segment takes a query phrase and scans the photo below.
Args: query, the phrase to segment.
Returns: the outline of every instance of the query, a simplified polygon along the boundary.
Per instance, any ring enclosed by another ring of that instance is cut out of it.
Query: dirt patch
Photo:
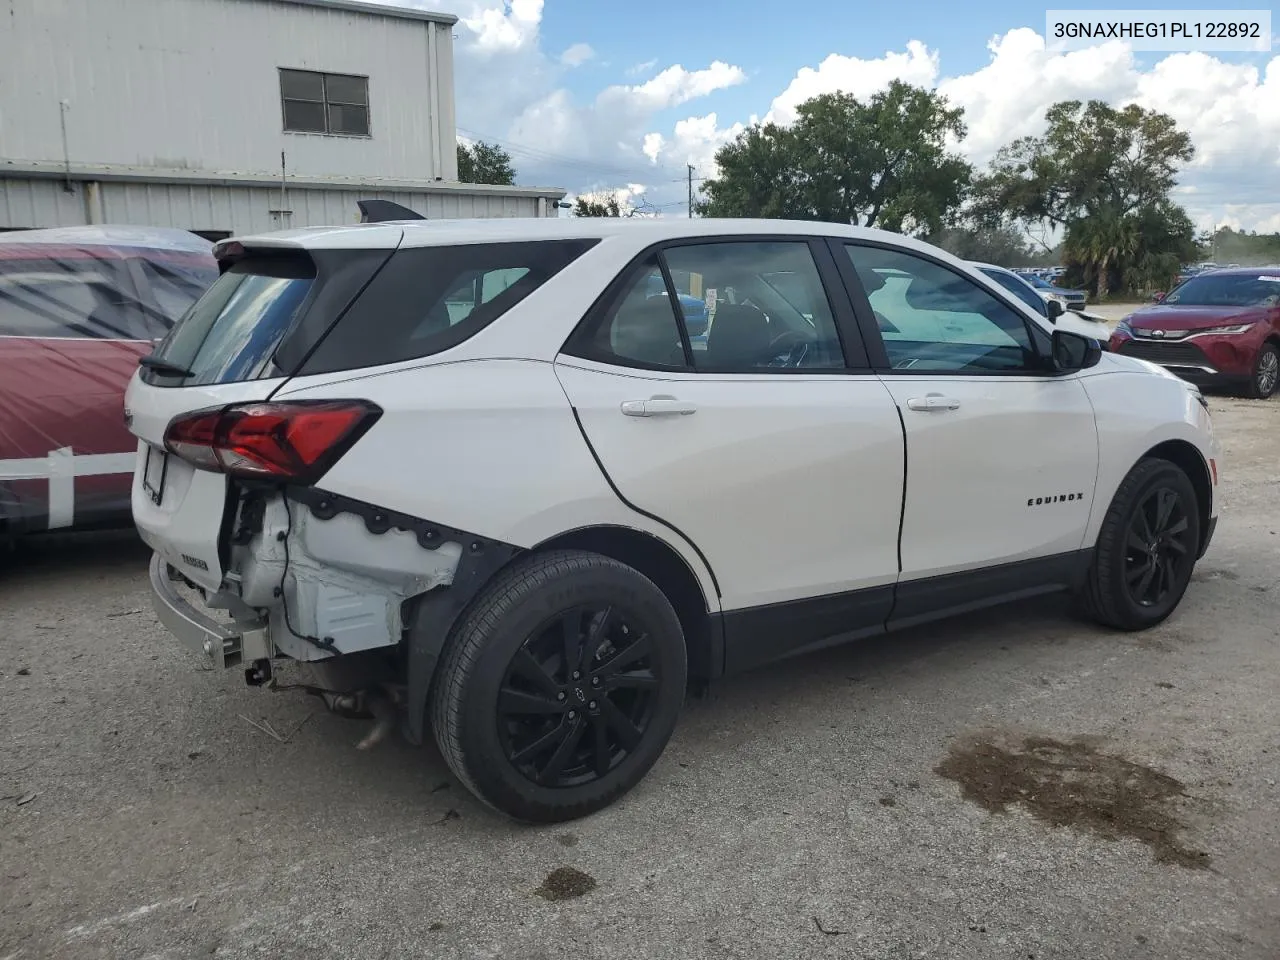
[[[534,891],[536,895],[553,902],[577,898],[593,890],[597,885],[595,878],[573,867],[561,867],[552,871],[545,879],[540,887]]]
[[[1194,869],[1208,868],[1210,855],[1182,844],[1177,835],[1184,827],[1176,817],[1176,802],[1187,795],[1182,783],[1166,774],[1114,755],[1101,753],[1094,743],[1082,738],[1067,743],[1048,738],[1028,737],[1010,750],[984,738],[953,746],[948,757],[934,769],[938,774],[959,784],[965,797],[992,812],[1005,812],[1010,804],[1020,803],[1035,817],[1053,825],[1083,828],[1109,840],[1133,838],[1151,846],[1157,861]]]

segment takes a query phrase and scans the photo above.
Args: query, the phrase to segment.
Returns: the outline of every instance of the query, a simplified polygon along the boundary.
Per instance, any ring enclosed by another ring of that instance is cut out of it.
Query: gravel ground
[[[314,700],[247,689],[237,675],[204,671],[156,626],[145,596],[145,553],[132,539],[111,537],[41,544],[0,575],[0,959],[71,958],[622,957],[718,957],[1274,959],[1280,952],[1280,717],[1278,685],[1280,403],[1213,401],[1225,448],[1221,529],[1178,614],[1143,636],[1119,636],[1073,623],[1057,602],[1019,606],[791,662],[726,684],[715,699],[691,704],[669,749],[643,785],[609,811],[560,828],[518,828],[485,811],[450,780],[437,754],[392,742],[364,754],[352,749],[368,725],[323,714]],[[249,723],[267,721],[283,743]]]

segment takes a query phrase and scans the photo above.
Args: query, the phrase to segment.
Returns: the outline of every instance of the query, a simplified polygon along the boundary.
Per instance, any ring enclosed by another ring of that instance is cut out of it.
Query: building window
[[[369,137],[368,77],[286,69],[279,70],[285,131],[344,136]]]

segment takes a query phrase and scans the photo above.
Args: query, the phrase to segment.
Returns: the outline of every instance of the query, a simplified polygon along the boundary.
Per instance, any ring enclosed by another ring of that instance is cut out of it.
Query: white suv
[[[664,750],[688,688],[786,656],[1033,594],[1074,590],[1093,619],[1125,631],[1158,624],[1177,606],[1216,525],[1217,452],[1207,409],[1197,389],[1148,363],[1102,352],[1095,341],[1054,327],[981,273],[936,248],[893,234],[821,223],[737,220],[533,219],[375,223],[238,238],[217,245],[222,275],[140,369],[127,390],[127,417],[140,443],[132,500],[136,525],[155,553],[150,574],[160,620],[191,649],[266,683],[278,657],[326,667],[315,685],[333,707],[399,718],[414,743],[431,729],[450,767],[484,802],[522,821],[561,821],[599,810],[638,783]],[[683,318],[694,298],[708,305],[709,333],[690,337]]]

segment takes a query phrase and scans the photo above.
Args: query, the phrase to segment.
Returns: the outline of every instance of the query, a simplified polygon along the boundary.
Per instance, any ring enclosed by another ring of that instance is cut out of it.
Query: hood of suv
[[[1161,304],[1142,308],[1125,318],[1129,326],[1136,333],[1148,333],[1152,331],[1194,331],[1264,320],[1269,313],[1266,307],[1229,307],[1165,305]]]

